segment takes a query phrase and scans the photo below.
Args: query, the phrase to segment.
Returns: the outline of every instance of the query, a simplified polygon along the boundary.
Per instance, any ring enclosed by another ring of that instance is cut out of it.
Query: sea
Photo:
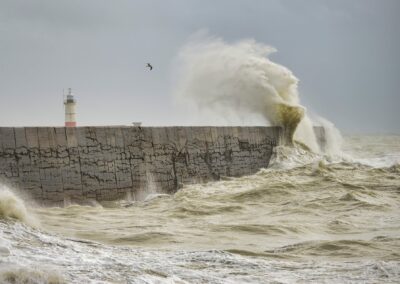
[[[311,153],[300,147],[276,147],[269,167],[252,175],[236,178],[224,177],[219,181],[185,186],[173,195],[151,192],[142,200],[123,200],[82,205],[69,204],[63,207],[41,207],[19,196],[18,190],[0,185],[0,283],[388,283],[400,283],[400,135],[346,135],[341,155],[333,156]]]

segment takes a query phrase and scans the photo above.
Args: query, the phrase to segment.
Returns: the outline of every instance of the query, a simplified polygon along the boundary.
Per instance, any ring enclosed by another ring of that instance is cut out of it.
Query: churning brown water
[[[238,178],[227,178],[218,182],[187,186],[173,195],[150,194],[145,201],[130,202],[126,201],[110,202],[89,206],[72,205],[64,208],[47,208],[29,207],[7,190],[0,190],[0,282],[11,283],[246,283],[347,283],[351,282],[372,283],[398,283],[400,278],[400,136],[354,136],[345,138],[344,157],[330,158],[309,153],[301,149],[278,147],[270,168],[261,170],[255,175]]]

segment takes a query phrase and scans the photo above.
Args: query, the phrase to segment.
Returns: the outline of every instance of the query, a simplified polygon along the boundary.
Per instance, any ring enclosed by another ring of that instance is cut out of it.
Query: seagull
[[[149,63],[148,62],[146,68],[147,66],[150,70],[150,72],[153,68],[153,66]]]

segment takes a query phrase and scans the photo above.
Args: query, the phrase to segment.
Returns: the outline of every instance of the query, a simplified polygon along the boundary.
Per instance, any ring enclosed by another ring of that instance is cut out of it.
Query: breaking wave
[[[10,219],[20,221],[30,225],[36,226],[38,224],[36,220],[31,213],[29,213],[27,209],[23,200],[19,197],[8,187],[0,184],[0,219]]]
[[[294,140],[298,140],[309,147],[314,152],[320,152],[313,129],[313,125],[304,106],[300,104],[298,89],[298,80],[289,69],[270,60],[268,56],[277,50],[269,46],[250,40],[244,40],[231,44],[224,41],[220,38],[212,37],[201,34],[194,37],[187,45],[183,47],[179,55],[179,64],[180,68],[179,79],[175,93],[176,98],[187,105],[194,102],[200,109],[213,110],[223,116],[233,113],[238,116],[247,116],[256,114],[273,125],[284,127],[283,142],[287,145],[292,145]]]
[[[13,265],[6,265],[6,267],[0,268],[0,283],[9,284],[62,284],[67,283],[63,278],[63,277],[56,272],[48,269],[42,269],[38,267],[25,267]]]

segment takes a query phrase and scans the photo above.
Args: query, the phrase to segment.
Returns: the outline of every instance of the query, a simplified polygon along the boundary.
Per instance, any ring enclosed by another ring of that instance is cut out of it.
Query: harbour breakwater
[[[273,148],[280,144],[283,132],[281,127],[78,127],[74,128],[56,127],[0,127],[0,178],[3,183],[7,183],[42,204],[61,204],[67,201],[100,200],[113,200],[130,196],[140,198],[149,193],[174,192],[184,184],[217,180],[223,177],[233,177],[256,173],[261,168],[268,167]],[[324,128],[315,127],[315,133],[322,148],[325,143]]]

